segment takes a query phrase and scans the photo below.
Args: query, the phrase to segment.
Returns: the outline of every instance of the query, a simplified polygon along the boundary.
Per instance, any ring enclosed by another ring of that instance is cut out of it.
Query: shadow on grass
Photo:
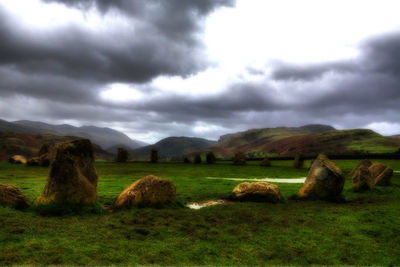
[[[140,209],[150,208],[157,209],[178,209],[185,208],[185,205],[178,201],[174,202],[158,203],[151,204],[143,203],[141,203],[127,207],[128,206],[118,207],[112,206],[112,210],[115,211],[119,211],[133,209],[133,208]]]
[[[44,204],[40,204],[32,207],[32,209],[40,215],[49,217],[54,216],[82,215],[93,214],[97,215],[106,213],[106,211],[102,205],[98,202],[92,204],[74,204],[70,203],[58,204],[54,203]]]

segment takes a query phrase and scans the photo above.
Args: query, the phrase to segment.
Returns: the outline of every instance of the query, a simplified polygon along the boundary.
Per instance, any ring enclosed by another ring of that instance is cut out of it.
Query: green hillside
[[[150,152],[153,147],[158,149],[160,157],[181,157],[188,154],[205,149],[216,144],[217,142],[205,139],[200,138],[186,137],[168,137],[152,145],[147,146],[133,150],[131,153],[134,157],[148,157],[150,154]]]
[[[254,157],[273,156],[293,156],[299,153],[304,154],[316,154],[321,152],[342,154],[343,153],[392,153],[397,151],[400,147],[400,139],[385,137],[371,130],[362,129],[346,130],[332,130],[317,132],[306,133],[301,127],[297,128],[281,128],[275,128],[257,129],[221,137],[219,144],[211,149],[220,155],[231,155],[237,151],[244,151]]]
[[[7,161],[10,156],[17,155],[22,155],[28,158],[28,159],[37,155],[42,145],[45,144],[53,145],[60,142],[70,141],[79,137],[64,136],[60,136],[48,134],[30,134],[20,133],[0,132],[0,161]],[[93,144],[94,151],[97,158],[108,159],[112,159],[113,155],[108,152],[103,150],[99,145]]]

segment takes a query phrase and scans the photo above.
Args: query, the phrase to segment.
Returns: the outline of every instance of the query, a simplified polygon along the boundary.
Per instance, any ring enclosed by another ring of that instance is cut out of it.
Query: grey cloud
[[[65,1],[65,3],[84,6],[95,2],[100,9],[116,8],[122,12],[129,12],[126,17],[135,26],[130,29],[121,29],[109,36],[88,30],[73,24],[61,27],[54,30],[45,30],[34,32],[23,28],[16,19],[0,6],[0,65],[12,65],[24,72],[47,73],[52,73],[78,79],[93,80],[108,82],[119,81],[143,83],[161,75],[176,75],[185,76],[203,69],[209,64],[204,54],[202,41],[198,39],[197,35],[201,28],[204,17],[215,8],[226,5],[232,5],[232,1],[185,1],[172,0],[164,1]]]
[[[232,85],[221,92],[206,96],[193,97],[164,92],[161,97],[146,92],[157,92],[158,88],[151,88],[148,81],[160,75],[188,75],[208,66],[202,57],[203,48],[196,36],[201,27],[201,19],[218,6],[228,6],[232,1],[188,1],[184,0],[166,1],[92,1],[72,0],[64,3],[84,10],[96,6],[106,15],[111,11],[122,12],[125,16],[143,22],[138,29],[116,32],[113,38],[86,30],[76,25],[71,25],[51,31],[33,33],[24,29],[0,7],[0,99],[0,118],[43,120],[52,123],[65,120],[72,120],[95,125],[117,125],[134,134],[153,134],[159,138],[171,135],[200,135],[193,130],[198,122],[221,127],[203,136],[216,139],[218,135],[250,128],[281,126],[297,126],[310,123],[322,123],[351,128],[361,127],[369,123],[379,121],[398,122],[400,111],[400,66],[400,34],[395,33],[366,41],[360,46],[361,56],[354,60],[305,65],[273,64],[271,77],[263,71],[247,68],[249,74],[265,76],[265,80],[258,82],[243,82]],[[144,99],[133,103],[111,103],[98,98],[101,89],[113,82],[131,83],[145,94]],[[328,73],[334,73],[337,79],[324,81]],[[131,38],[132,34],[137,34],[138,38]]]
[[[329,72],[332,72],[341,74],[345,73],[349,73],[357,71],[357,67],[354,63],[347,61],[343,62],[322,63],[310,65],[298,65],[283,63],[276,63],[273,71],[271,75],[273,80],[281,80],[304,81],[309,81],[321,78],[324,75]]]

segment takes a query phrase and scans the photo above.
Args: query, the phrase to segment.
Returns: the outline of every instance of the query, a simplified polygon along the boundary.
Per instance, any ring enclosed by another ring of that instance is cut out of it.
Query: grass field
[[[0,207],[0,265],[18,264],[119,265],[264,265],[268,264],[289,265],[323,264],[334,265],[400,265],[400,173],[395,173],[392,179],[394,185],[387,187],[379,187],[370,192],[356,193],[351,190],[351,182],[348,175],[343,194],[347,201],[341,203],[288,200],[290,196],[298,192],[302,184],[279,184],[286,201],[277,204],[263,203],[240,203],[224,206],[215,206],[193,211],[182,206],[187,202],[213,200],[228,196],[238,181],[208,179],[204,177],[268,178],[306,177],[307,169],[293,170],[291,161],[273,161],[270,168],[260,167],[257,162],[251,162],[246,166],[233,166],[226,162],[213,165],[202,165],[170,163],[155,164],[143,163],[130,163],[124,164],[97,162],[96,167],[99,174],[99,202],[106,206],[111,205],[123,189],[134,181],[148,174],[153,174],[173,181],[177,187],[177,201],[183,205],[161,208],[138,208],[101,214],[90,214],[44,217],[30,209],[23,211]],[[47,168],[22,166],[0,163],[0,183],[16,184],[32,201],[40,194],[46,178]],[[355,160],[337,160],[336,163],[346,174],[359,162]],[[396,170],[400,170],[400,161],[381,160]]]

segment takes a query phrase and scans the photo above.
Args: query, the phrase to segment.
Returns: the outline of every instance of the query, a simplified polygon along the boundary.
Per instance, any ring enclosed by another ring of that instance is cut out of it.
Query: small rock
[[[21,209],[29,207],[29,201],[27,197],[16,187],[12,185],[6,184],[0,184],[0,204],[6,206],[11,205],[9,206],[13,206],[18,209]]]
[[[10,157],[8,161],[10,162],[8,163],[19,164],[25,164],[27,163],[27,159],[24,156],[20,155],[15,155],[11,157]]]

